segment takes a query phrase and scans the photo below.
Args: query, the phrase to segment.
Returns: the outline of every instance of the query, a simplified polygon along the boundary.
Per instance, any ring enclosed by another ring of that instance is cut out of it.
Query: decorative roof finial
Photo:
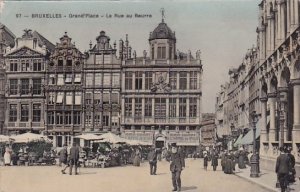
[[[162,17],[162,23],[164,23],[165,13],[165,12],[164,8],[161,8],[160,10]]]

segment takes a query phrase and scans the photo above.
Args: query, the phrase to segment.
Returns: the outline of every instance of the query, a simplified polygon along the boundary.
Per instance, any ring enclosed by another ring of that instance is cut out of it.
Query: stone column
[[[275,23],[274,16],[272,13],[270,21],[270,53],[274,53],[273,52],[275,48]]]
[[[142,90],[145,90],[145,72],[143,72],[142,75]]]
[[[269,142],[269,136],[267,132],[267,99],[268,101],[267,97],[262,97],[264,98],[260,98],[261,104],[261,119],[262,123],[261,126],[260,141],[260,152],[258,152],[262,155],[267,155],[268,153],[268,151],[265,151],[264,148],[264,144]]]
[[[282,137],[284,138],[283,140],[284,142],[287,141],[287,136],[288,132],[287,127],[287,103],[286,103],[287,101],[284,102],[280,101],[281,102],[281,106],[283,109],[283,106],[285,110],[283,115],[284,115],[283,133],[283,136],[281,131],[282,127],[281,128],[280,126],[279,138],[279,142]],[[278,89],[281,97],[283,97],[285,98],[281,98],[281,100],[283,99],[287,99],[288,89],[287,87],[279,87]],[[280,111],[282,110],[280,109],[279,109]],[[281,122],[280,125],[281,126]]]
[[[294,11],[294,1],[296,0],[291,0],[290,3],[290,8],[289,6],[290,14],[290,25],[291,29],[293,29],[295,21],[295,17],[294,19],[295,16]]]
[[[122,98],[121,101],[121,124],[125,123],[125,98]]]
[[[296,29],[298,27],[299,23],[299,1],[298,0],[294,0],[294,7],[293,5],[294,9],[294,16],[295,14],[294,19],[295,17],[294,24],[295,24],[293,29]]]
[[[280,8],[281,6],[278,2],[277,9],[277,45],[280,45],[281,39],[281,8]]]
[[[287,1],[287,6],[286,4],[287,10],[286,8],[287,18],[287,26],[286,24],[287,28],[287,32],[289,35],[290,31],[290,21],[291,17],[290,13],[291,15],[290,3],[291,5],[290,1]]]
[[[276,121],[276,93],[270,93],[269,95],[268,93],[268,98],[270,110],[270,121],[269,138],[269,145],[270,149],[272,147],[271,143],[275,141],[275,137],[276,123],[275,125]]]
[[[135,78],[135,72],[132,72],[132,90],[135,90],[135,80],[136,76]]]
[[[155,122],[155,98],[152,98],[152,114],[153,122]]]
[[[286,1],[283,1],[285,0],[281,1],[280,10],[281,8],[281,38],[280,38],[282,42],[285,38],[286,36],[286,28],[285,17],[286,19],[285,14],[285,8],[286,6],[284,2]]]
[[[266,43],[267,55],[270,55],[271,51],[270,52],[271,46],[271,16],[268,16],[267,19],[267,24],[268,22],[267,28]]]

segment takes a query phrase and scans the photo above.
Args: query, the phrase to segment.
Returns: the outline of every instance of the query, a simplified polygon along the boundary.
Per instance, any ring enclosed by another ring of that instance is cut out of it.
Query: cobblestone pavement
[[[169,171],[169,163],[165,161],[160,161],[158,165],[157,175],[153,176],[149,174],[149,167],[148,163],[142,163],[140,167],[127,166],[123,167],[103,168],[80,168],[80,175],[62,175],[58,166],[42,166],[26,167],[24,166],[0,167],[0,192],[53,192],[57,191],[66,192],[81,192],[92,191],[117,192],[121,191],[130,192],[167,192],[172,190],[171,175]],[[200,191],[211,192],[266,192],[267,190],[234,175],[227,175],[222,172],[219,166],[217,171],[213,172],[211,167],[206,171],[202,169],[203,162],[200,160],[186,159],[186,167],[182,173],[182,191],[193,192],[202,192]]]

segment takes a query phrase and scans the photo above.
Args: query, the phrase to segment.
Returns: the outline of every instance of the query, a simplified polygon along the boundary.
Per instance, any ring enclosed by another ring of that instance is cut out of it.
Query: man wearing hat
[[[176,143],[172,143],[171,146],[171,152],[168,156],[167,159],[170,163],[170,170],[172,174],[172,183],[174,188],[173,191],[180,191],[181,189],[181,177],[180,179],[181,172],[184,168],[185,166],[184,157],[182,157],[182,153],[179,152],[177,147]]]
[[[63,149],[60,150],[58,154],[59,154],[59,159],[62,164],[62,171],[61,169],[62,174],[65,174],[65,171],[69,165],[68,162],[68,155],[67,148],[67,144],[64,144]]]
[[[149,164],[150,166],[150,175],[156,175],[157,165],[157,152],[154,146],[151,149],[151,150],[148,155]]]
[[[283,147],[280,147],[279,150],[280,150],[280,154],[277,158],[275,172],[277,173],[277,177],[279,181],[281,190],[281,192],[285,192],[287,187],[287,179],[290,168],[290,164],[288,155],[285,153]]]

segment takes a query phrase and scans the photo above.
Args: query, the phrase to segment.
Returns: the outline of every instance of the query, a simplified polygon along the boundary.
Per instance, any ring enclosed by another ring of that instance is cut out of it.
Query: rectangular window
[[[164,47],[158,47],[157,54],[157,58],[160,59],[165,59],[166,57],[166,47],[162,46]]]
[[[10,71],[18,71],[18,61],[16,60],[10,60]]]
[[[33,71],[42,71],[42,64],[41,60],[37,59],[36,59],[34,60],[33,61]]]
[[[73,103],[73,93],[71,92],[66,92],[66,105],[72,105]]]
[[[85,104],[89,105],[92,104],[92,93],[88,92],[89,93],[85,93]]]
[[[189,113],[190,117],[197,117],[197,98],[190,98],[189,101],[190,101],[189,106],[190,104],[190,108],[189,111],[190,109]]]
[[[142,115],[142,98],[135,98],[135,117],[141,117]]]
[[[55,102],[55,93],[54,92],[50,92],[49,95],[48,105],[49,104],[54,104]]]
[[[116,113],[111,114],[113,115],[112,118],[112,126],[118,126],[119,125],[119,121],[118,114]]]
[[[151,58],[154,59],[154,46],[152,46],[151,53]]]
[[[120,94],[116,93],[112,93],[111,96],[112,105],[113,104],[118,104],[119,102],[119,96],[118,95]]]
[[[57,85],[64,85],[64,76],[65,75],[61,74],[56,75],[58,76],[57,81]]]
[[[81,74],[75,74],[74,84],[75,83],[81,83]]]
[[[177,88],[177,72],[170,72],[169,77],[169,83],[172,90],[176,90]]]
[[[58,92],[57,95],[56,104],[63,104],[64,94],[64,92]]]
[[[113,74],[112,79],[112,86],[115,87],[119,87],[120,85],[120,74],[115,74],[117,73]]]
[[[186,98],[179,98],[179,117],[181,118],[185,118],[186,116],[186,106],[187,108],[186,103]]]
[[[132,117],[132,98],[125,98],[125,117]]]
[[[152,98],[145,98],[145,117],[151,117],[152,115]]]
[[[65,112],[65,124],[69,125],[72,124],[72,117],[71,112]]]
[[[96,113],[94,121],[96,125],[101,125],[101,117],[99,113]]]
[[[30,71],[30,69],[29,60],[21,60],[21,67],[22,71]]]
[[[135,89],[137,90],[141,90],[142,88],[143,77],[142,79],[143,72],[137,71],[139,72],[135,72]]]
[[[152,80],[153,75],[152,72],[145,72],[145,88],[146,90],[150,90],[152,86],[153,82],[153,78]]]
[[[104,73],[103,82],[103,86],[110,86],[111,84],[111,74],[109,73]]]
[[[68,84],[72,84],[72,80],[73,76],[72,74],[66,74],[65,77],[65,83]]]
[[[49,85],[55,85],[56,83],[56,81],[55,74],[50,74],[49,77],[49,81],[48,79]]]
[[[173,117],[172,118],[176,117],[176,104],[177,106],[176,98],[170,98],[169,101],[169,117]]]
[[[21,121],[24,122],[28,121],[29,117],[29,105],[27,104],[22,104],[21,107]]]
[[[10,86],[9,89],[10,87],[9,91],[11,95],[15,95],[18,94],[18,80],[16,79],[10,79],[9,83],[10,81]]]
[[[61,112],[56,112],[56,124],[58,125],[62,125],[64,123],[63,120],[63,113]]]
[[[94,84],[98,86],[102,86],[102,74],[100,73],[95,73],[95,80]]]
[[[109,126],[109,115],[103,115],[103,126]]]
[[[90,113],[88,113],[87,115],[86,113],[85,120],[85,125],[87,126],[91,126],[92,124],[92,117]]]
[[[110,93],[103,93],[103,104],[109,104],[110,102]]]
[[[180,72],[180,84],[179,82],[180,86],[181,91],[182,90],[186,90],[187,88],[187,72]]]
[[[86,76],[86,86],[92,86],[93,84],[93,73],[87,73]]]
[[[172,55],[173,49],[170,45],[169,50],[169,59],[172,59]]]
[[[41,120],[41,104],[33,104],[33,122],[40,122]]]
[[[42,91],[41,89],[41,85],[42,85],[41,79],[33,79],[33,94],[38,95],[40,95]]]
[[[194,72],[190,72],[190,89],[194,89],[193,90],[197,89],[197,73],[195,70]]]
[[[164,98],[155,98],[155,118],[160,119],[165,119],[166,115],[166,99]]]
[[[29,79],[21,79],[21,94],[24,95],[28,95],[30,92],[29,83]]]
[[[128,90],[132,90],[132,72],[125,72],[125,89]]]
[[[17,120],[17,104],[10,104],[9,119],[10,122],[16,122]]]
[[[77,125],[81,124],[81,112],[79,111],[74,111],[73,114],[73,124]]]
[[[81,101],[82,97],[82,93],[80,92],[75,92],[75,105],[81,105],[82,101],[81,103],[82,99]]]
[[[48,120],[48,124],[52,125],[53,123],[54,125],[54,112],[48,112],[48,116],[47,114]]]
[[[101,92],[97,91],[94,93],[94,104],[97,105],[101,104]]]

